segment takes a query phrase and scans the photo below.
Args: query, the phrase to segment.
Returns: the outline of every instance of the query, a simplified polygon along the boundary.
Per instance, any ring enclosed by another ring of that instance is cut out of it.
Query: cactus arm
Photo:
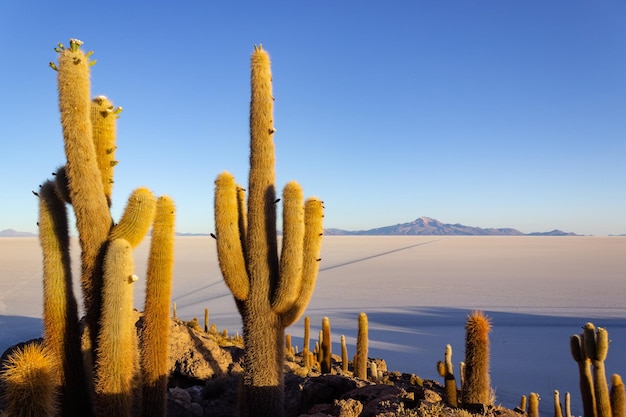
[[[594,390],[594,385],[590,367],[590,360],[585,353],[584,332],[582,335],[572,335],[570,338],[570,349],[573,359],[577,362],[579,370],[579,384],[583,405],[584,417],[594,417],[596,414],[596,402]]]
[[[121,108],[115,108],[110,100],[103,96],[98,96],[91,101],[91,116],[94,144],[97,158],[97,162],[101,175],[101,179],[105,195],[109,206],[111,206],[111,200],[113,184],[114,167],[118,162],[114,159],[116,146],[116,121]]]
[[[215,224],[217,237],[216,242],[219,265],[226,283],[236,300],[243,301],[247,299],[250,291],[250,283],[246,269],[246,264],[239,227],[240,223],[238,189],[234,178],[231,174],[224,172],[218,176],[215,182]]]
[[[275,173],[274,168],[275,162],[273,136],[273,111],[272,78],[269,55],[260,47],[255,47],[251,60],[250,140],[250,163],[248,197],[247,261],[250,278],[251,288],[259,291],[259,295],[267,299],[278,279],[278,262],[276,232],[276,212]]]
[[[137,346],[133,318],[133,293],[134,269],[131,245],[123,239],[115,239],[108,245],[104,266],[103,307],[97,353],[95,386],[97,415],[130,415],[132,403],[132,394]]]
[[[297,299],[289,310],[282,314],[282,321],[284,326],[287,327],[297,321],[306,308],[309,302],[314,290],[318,272],[323,231],[323,205],[321,200],[312,197],[308,199],[305,204],[305,227],[303,251],[303,258],[302,277]]]
[[[165,196],[158,198],[148,262],[143,331],[141,341],[143,384],[143,416],[165,417],[166,413],[166,399],[169,370],[169,342],[170,324],[169,313],[174,263],[175,220],[175,206],[171,198]]]
[[[592,358],[592,362],[594,371],[594,384],[596,400],[597,413],[598,417],[611,417],[612,415],[610,403],[610,398],[604,362],[607,356],[609,341],[607,329],[598,326],[596,333],[595,342],[595,357]]]
[[[65,168],[68,181],[69,196],[74,209],[81,250],[81,282],[88,325],[92,334],[97,333],[100,310],[101,265],[104,246],[112,224],[112,220],[102,184],[100,171],[97,165],[90,113],[91,112],[89,59],[79,48],[82,42],[70,39],[70,48],[59,49],[57,72],[58,93],[65,152],[67,161]]]
[[[298,295],[302,274],[304,231],[304,213],[303,194],[301,188],[294,180],[286,185],[283,191],[283,234],[282,249],[280,259],[280,274],[278,284],[272,305],[272,309],[279,314],[288,310],[296,299]]]
[[[141,187],[133,191],[127,202],[123,215],[119,222],[111,230],[109,237],[111,241],[119,238],[123,238],[130,244],[132,248],[136,248],[148,232],[153,222],[156,204],[156,200],[153,194],[149,189]]]
[[[92,414],[88,386],[84,383],[86,376],[81,350],[81,345],[77,303],[72,288],[72,281],[67,213],[65,204],[59,199],[54,182],[48,181],[42,185],[39,194],[39,238],[43,256],[43,287],[44,291],[43,304],[44,342],[51,356],[58,365],[56,375],[56,384],[61,388],[59,405],[65,415],[81,415],[88,416]]]

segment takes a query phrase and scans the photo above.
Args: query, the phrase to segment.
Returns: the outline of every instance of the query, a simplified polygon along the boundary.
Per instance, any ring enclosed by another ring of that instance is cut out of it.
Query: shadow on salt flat
[[[19,316],[0,315],[0,355],[9,347],[18,343],[41,337],[42,333],[42,320],[38,318]]]

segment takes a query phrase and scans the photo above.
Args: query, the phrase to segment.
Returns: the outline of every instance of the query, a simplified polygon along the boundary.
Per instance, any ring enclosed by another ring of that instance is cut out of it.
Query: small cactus
[[[464,405],[479,404],[488,405],[492,405],[492,400],[489,371],[489,334],[491,330],[491,324],[490,320],[483,312],[475,311],[468,316],[466,325],[465,378],[462,400]]]
[[[356,346],[356,353],[354,361],[354,376],[363,379],[367,379],[368,357],[368,319],[366,313],[360,312],[358,319],[358,328]]]
[[[328,317],[324,317],[322,321],[322,327],[321,360],[320,362],[321,366],[321,373],[326,374],[331,372],[331,362],[332,348],[331,335],[330,322]]]

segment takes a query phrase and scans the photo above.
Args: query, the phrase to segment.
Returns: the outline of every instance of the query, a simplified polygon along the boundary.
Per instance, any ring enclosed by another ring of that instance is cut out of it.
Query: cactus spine
[[[444,355],[444,361],[439,361],[437,365],[438,371],[441,376],[444,377],[444,384],[446,399],[449,406],[454,407],[458,406],[456,381],[453,373],[452,354],[452,350],[451,345],[447,344]]]
[[[358,326],[356,346],[356,353],[353,363],[355,377],[363,379],[367,379],[368,357],[368,320],[367,316],[364,312],[360,312],[358,319]]]
[[[463,388],[462,400],[464,405],[477,404],[491,405],[491,392],[489,370],[489,335],[491,328],[491,324],[489,318],[480,311],[475,311],[468,316],[466,324],[465,359],[465,382]]]
[[[157,200],[155,217],[149,254],[146,283],[146,298],[144,310],[144,322],[141,340],[142,362],[144,416],[164,417],[166,413],[166,404],[167,384],[169,372],[169,338],[170,330],[169,307],[172,285],[174,261],[175,217],[175,206],[173,200],[165,195]],[[208,310],[205,308],[205,327],[208,320]]]
[[[256,47],[251,58],[250,147],[250,165],[247,207],[243,202],[243,192],[229,173],[221,173],[215,181],[215,218],[218,258],[224,279],[235,299],[242,318],[245,344],[244,371],[239,400],[239,411],[242,416],[284,416],[283,364],[284,360],[284,329],[297,320],[307,306],[315,285],[321,242],[323,209],[321,201],[312,198],[303,203],[300,188],[296,183],[288,183],[283,194],[283,244],[280,262],[278,257],[276,227],[276,204],[273,137],[274,133],[272,83],[269,55],[260,46]],[[302,249],[290,248],[298,244]]]

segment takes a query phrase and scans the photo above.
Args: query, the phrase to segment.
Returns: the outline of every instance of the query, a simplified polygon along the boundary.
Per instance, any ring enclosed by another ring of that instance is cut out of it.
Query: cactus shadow
[[[25,341],[38,338],[42,336],[43,326],[42,318],[37,318],[21,316],[0,315],[0,353],[3,353],[12,346]]]

